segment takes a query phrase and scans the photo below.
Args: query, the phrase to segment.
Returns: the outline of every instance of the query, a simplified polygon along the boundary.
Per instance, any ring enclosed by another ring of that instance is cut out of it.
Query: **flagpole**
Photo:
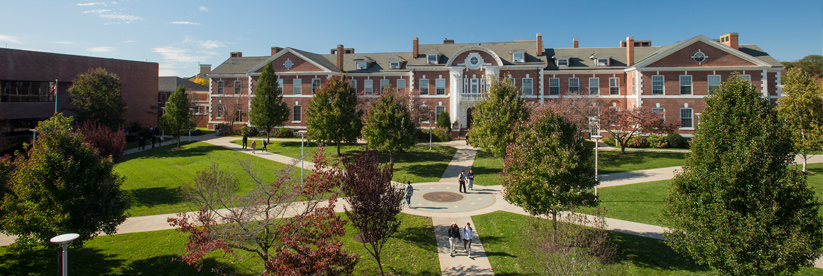
[[[58,79],[55,79],[54,91],[55,101],[55,114],[59,111],[57,111],[58,93]]]

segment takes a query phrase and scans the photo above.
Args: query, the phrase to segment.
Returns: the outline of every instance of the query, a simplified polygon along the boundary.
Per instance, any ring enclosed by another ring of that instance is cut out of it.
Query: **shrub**
[[[608,144],[608,145],[613,147],[616,146],[614,137],[610,134],[607,134],[600,140],[604,143]]]
[[[452,139],[451,133],[449,129],[445,128],[441,128],[439,127],[435,129],[434,130],[434,136],[436,136],[437,137],[439,141],[451,141]]]
[[[668,143],[666,137],[665,137],[661,135],[650,135],[647,139],[648,143],[651,148],[664,148],[668,147]]]
[[[433,142],[440,142],[451,141],[452,137],[450,132],[448,129],[438,128],[433,129],[431,138]],[[426,128],[420,128],[417,133],[417,140],[420,142],[428,142],[430,137],[429,135],[430,129]]]
[[[293,133],[292,133],[291,129],[285,128],[279,128],[274,132],[272,136],[274,137],[281,138],[288,138],[293,137]]]
[[[639,136],[633,136],[632,139],[631,137],[627,143],[628,148],[629,147],[636,148],[647,148],[649,147],[649,143],[647,139],[647,138]]]
[[[439,114],[438,115],[436,123],[436,127],[438,128],[442,128],[449,129],[451,128],[450,114],[448,112],[444,111]]]
[[[255,136],[259,134],[261,132],[255,127],[243,126],[240,131],[240,135],[244,134],[244,133],[249,135],[250,136]]]
[[[688,143],[686,139],[679,134],[677,133],[668,133],[666,137],[669,147],[674,148],[688,148]]]
[[[82,135],[84,141],[96,149],[101,158],[111,157],[114,162],[118,162],[123,155],[126,147],[126,138],[125,131],[121,128],[111,128],[106,125],[93,121],[87,121],[80,124],[80,127],[75,131]]]

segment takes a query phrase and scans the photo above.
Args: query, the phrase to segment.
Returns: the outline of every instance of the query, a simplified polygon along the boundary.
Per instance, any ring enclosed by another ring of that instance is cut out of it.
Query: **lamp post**
[[[304,176],[303,172],[304,168],[304,142],[305,134],[308,132],[304,130],[299,131],[298,132],[301,136],[301,187],[303,186]]]
[[[598,166],[599,144],[599,139],[601,139],[600,133],[599,122],[599,118],[595,117],[589,117],[589,123],[591,138],[595,140],[595,170],[594,174],[595,180],[598,180]],[[597,196],[597,186],[595,186],[595,196]]]
[[[67,263],[67,257],[68,247],[72,242],[74,240],[78,238],[80,234],[74,233],[68,233],[70,234],[65,234],[54,237],[50,239],[50,242],[58,244],[62,247],[62,276],[68,276],[67,268],[68,264]]]

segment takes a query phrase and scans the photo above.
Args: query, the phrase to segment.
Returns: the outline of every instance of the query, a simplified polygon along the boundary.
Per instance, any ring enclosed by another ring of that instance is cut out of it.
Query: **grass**
[[[395,165],[394,164],[395,171],[393,180],[405,183],[406,181],[410,181],[414,183],[429,182],[436,182],[440,180],[446,168],[456,152],[455,148],[444,146],[433,146],[431,151],[428,150],[428,145],[416,145],[406,152],[396,153],[394,157]],[[271,141],[271,144],[267,146],[269,152],[299,159],[301,155],[301,142],[299,141]],[[341,154],[357,154],[365,150],[365,145],[341,145]],[[306,158],[310,160],[317,148],[317,143],[313,142],[306,142],[303,149],[306,155]],[[336,156],[336,146],[328,146],[325,153],[329,156]],[[388,154],[383,153],[380,156],[380,162],[389,162]],[[257,146],[258,150],[262,148],[262,139],[253,139],[258,141]],[[231,142],[242,146],[242,140],[236,140]],[[247,147],[251,147],[252,139],[249,139]]]
[[[599,166],[598,170],[600,175],[623,172],[660,168],[676,166],[681,166],[688,152],[628,152],[622,154],[618,151],[600,151],[598,155],[599,162]],[[485,150],[478,150],[477,155],[472,168],[475,174],[475,185],[492,186],[501,184],[498,177],[503,171],[503,158],[494,156],[489,152]]]
[[[128,212],[130,216],[140,216],[172,213],[193,210],[186,205],[181,188],[185,183],[192,182],[196,173],[209,168],[212,162],[218,162],[221,168],[235,172],[241,184],[240,192],[247,192],[253,185],[250,177],[242,171],[239,165],[239,157],[249,160],[254,168],[261,172],[263,177],[268,180],[275,180],[275,174],[288,165],[264,159],[236,153],[232,150],[202,142],[182,143],[183,150],[170,150],[177,145],[169,142],[165,146],[152,150],[143,151],[124,156],[124,160],[115,167],[114,171],[126,178],[122,188],[130,199],[131,206]],[[291,179],[299,179],[299,170],[294,170]]]
[[[220,269],[231,274],[243,271],[242,267],[260,267],[258,259],[254,256],[240,264],[232,264],[229,258],[218,252],[209,254],[204,262],[204,268],[199,272],[193,267],[178,260],[185,251],[186,235],[174,230],[100,236],[89,241],[81,248],[69,248],[69,271],[71,275],[214,275],[211,269]],[[440,270],[436,250],[436,245],[431,218],[400,214],[401,222],[400,230],[385,246],[382,260],[385,271],[401,275],[439,275]],[[0,247],[0,275],[53,275],[59,271],[57,257],[59,252],[56,246],[23,254],[10,252],[7,247]],[[355,268],[355,275],[373,275],[379,273],[376,263],[359,242],[353,241],[354,229],[350,224],[346,227],[347,235],[341,239],[347,252],[359,254],[360,260]]]

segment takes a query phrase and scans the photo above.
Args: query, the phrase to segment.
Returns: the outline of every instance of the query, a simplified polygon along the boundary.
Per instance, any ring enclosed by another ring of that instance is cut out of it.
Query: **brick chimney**
[[[211,72],[211,65],[209,64],[200,64],[199,67],[200,67],[200,71],[199,75],[201,76],[205,76],[205,74],[207,74]]]
[[[242,52],[231,52],[230,55],[230,57],[242,57]]]
[[[536,55],[538,56],[542,56],[543,54],[544,48],[543,46],[542,33],[537,33],[536,36]]]
[[[454,44],[454,40],[452,39],[444,39],[443,44]]]
[[[634,38],[633,36],[629,36],[626,40],[627,58],[627,66],[631,66],[634,62]]]
[[[579,48],[579,40],[576,38],[574,38],[573,41],[573,48]]]
[[[337,66],[338,68],[341,72],[345,70],[343,70],[344,62],[344,53],[345,55],[344,47],[342,44],[338,44],[337,47],[336,53],[337,61]]]
[[[739,50],[738,37],[738,33],[727,33],[729,34],[722,35],[720,38],[720,42],[734,49]]]
[[[282,48],[278,47],[271,47],[271,56],[273,56],[279,52]]]
[[[412,58],[417,58],[419,54],[419,46],[418,37],[414,37],[413,40],[413,47]]]

